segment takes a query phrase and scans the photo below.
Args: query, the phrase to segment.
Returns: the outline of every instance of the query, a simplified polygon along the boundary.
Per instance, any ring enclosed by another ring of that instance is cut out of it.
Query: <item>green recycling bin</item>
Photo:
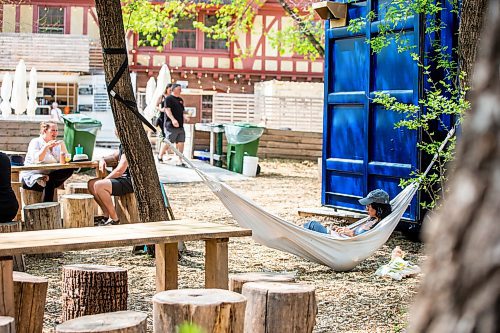
[[[97,132],[101,129],[101,122],[93,118],[74,114],[62,115],[65,124],[64,133],[64,141],[69,153],[75,155],[76,153],[75,148],[79,146],[83,148],[83,154],[86,154],[91,161],[95,145]]]
[[[232,124],[225,124],[224,129],[228,144],[227,147],[227,169],[241,174],[243,170],[243,160],[244,156],[257,156],[257,152],[259,144],[259,140],[264,131],[264,128],[260,126],[248,123],[236,123]]]

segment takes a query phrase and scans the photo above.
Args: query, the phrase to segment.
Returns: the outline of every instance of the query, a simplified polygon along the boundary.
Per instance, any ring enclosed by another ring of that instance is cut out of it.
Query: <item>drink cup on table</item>
[[[65,155],[65,162],[67,163],[71,162],[71,158],[72,158],[71,154],[67,153]]]

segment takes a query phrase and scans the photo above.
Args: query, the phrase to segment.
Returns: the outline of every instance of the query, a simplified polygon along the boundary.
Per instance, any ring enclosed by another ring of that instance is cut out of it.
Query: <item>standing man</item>
[[[57,102],[53,102],[51,106],[50,114],[51,118],[51,120],[58,122],[63,122],[62,116],[62,112],[60,108],[58,108],[58,104]]]
[[[158,138],[160,141],[160,145],[159,153],[157,158],[159,163],[163,163],[163,158],[166,153],[168,160],[168,152],[169,146],[164,142],[165,134],[164,128],[165,122],[165,118],[166,118],[164,109],[165,105],[165,101],[168,96],[170,96],[171,92],[172,84],[168,83],[165,91],[163,95],[161,96],[160,109],[159,115],[156,121],[155,126],[161,128],[161,130],[158,134]]]
[[[164,128],[165,132],[165,137],[171,142],[176,144],[176,147],[182,154],[184,149],[185,133],[183,126],[184,122],[188,119],[185,113],[184,102],[180,96],[181,92],[181,85],[173,83],[171,95],[166,97],[164,104],[165,112],[166,115]],[[185,164],[179,159],[178,165],[185,166]]]

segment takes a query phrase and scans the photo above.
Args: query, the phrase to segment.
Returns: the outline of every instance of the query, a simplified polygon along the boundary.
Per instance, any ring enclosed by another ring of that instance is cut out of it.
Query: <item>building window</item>
[[[196,49],[196,31],[191,20],[182,19],[179,20],[177,25],[178,31],[174,38],[172,42],[172,48],[187,48]]]
[[[201,122],[204,123],[212,122],[213,102],[213,95],[202,95]]]
[[[53,102],[57,102],[60,109],[70,112],[76,112],[76,97],[77,91],[75,83],[56,83],[38,82],[37,87],[38,87],[37,100],[39,106],[35,114],[49,114],[50,106]]]
[[[64,8],[60,7],[39,7],[38,18],[38,33],[60,34],[64,34],[64,17],[65,12]]]
[[[206,34],[208,33],[204,33],[204,49],[219,50],[227,50],[227,40],[223,39],[214,39],[211,37]],[[207,27],[211,27],[217,24],[217,19],[215,15],[208,15],[206,16],[205,17],[205,24]]]

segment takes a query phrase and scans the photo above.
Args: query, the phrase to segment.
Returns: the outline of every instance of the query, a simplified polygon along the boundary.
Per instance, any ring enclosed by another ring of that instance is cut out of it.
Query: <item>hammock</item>
[[[173,144],[166,140],[175,153],[197,172],[203,181],[221,201],[241,227],[251,229],[253,238],[256,242],[268,247],[291,253],[303,258],[325,265],[337,271],[344,271],[351,270],[363,260],[369,257],[388,240],[418,189],[418,183],[410,184],[397,195],[391,202],[392,212],[371,229],[357,236],[351,237],[334,236],[313,231],[286,221],[264,210],[251,200],[229,186],[211,177],[200,170],[189,160],[175,148]],[[370,217],[367,217],[350,225],[349,228],[355,228],[366,221]],[[454,132],[453,128],[439,149],[442,150],[448,140]],[[437,157],[436,155],[424,174],[430,170]]]

